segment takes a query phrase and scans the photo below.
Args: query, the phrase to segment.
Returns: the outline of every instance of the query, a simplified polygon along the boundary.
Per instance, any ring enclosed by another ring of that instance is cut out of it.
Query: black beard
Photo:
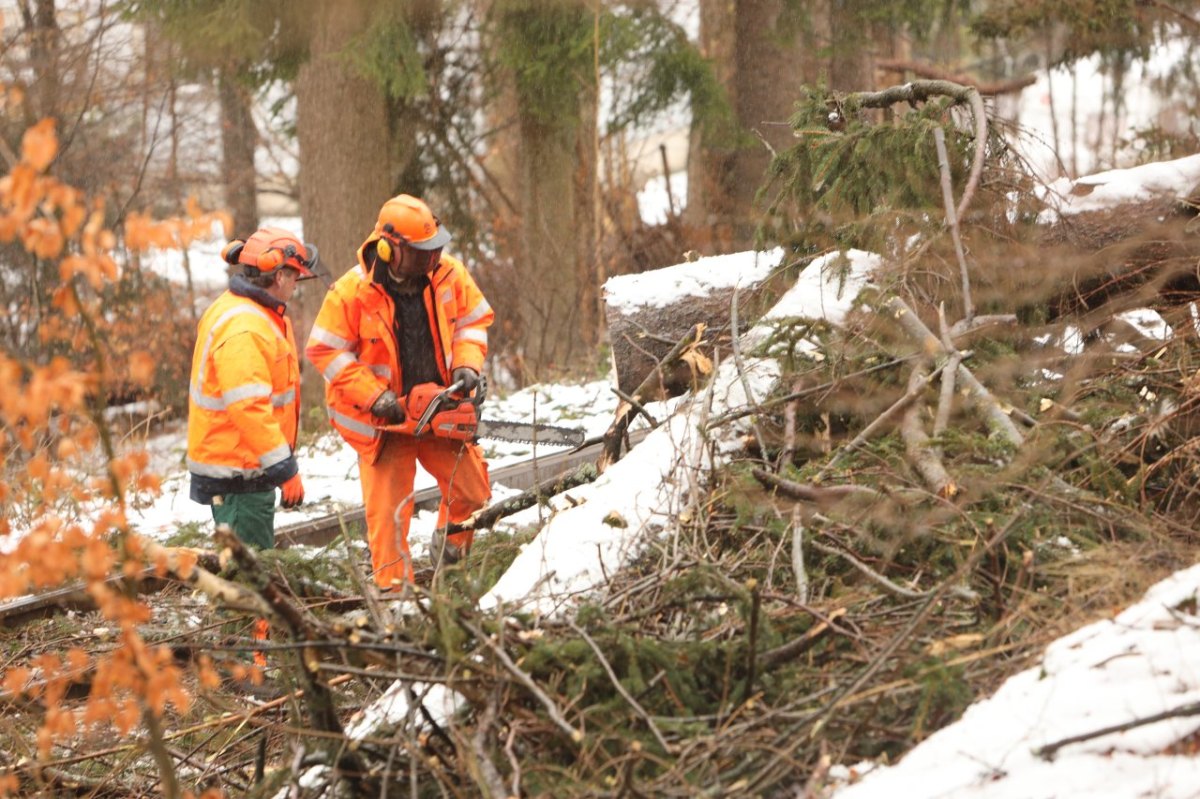
[[[421,290],[423,274],[414,276],[396,276],[388,269],[388,280],[391,286],[398,291],[405,293],[414,293]]]

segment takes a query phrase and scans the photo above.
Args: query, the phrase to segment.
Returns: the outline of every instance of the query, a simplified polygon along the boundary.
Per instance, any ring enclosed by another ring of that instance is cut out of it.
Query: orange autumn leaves
[[[0,243],[22,249],[58,280],[49,299],[27,322],[42,353],[33,357],[0,350],[0,543],[0,599],[81,581],[112,632],[102,655],[90,655],[81,648],[43,652],[0,673],[0,689],[6,697],[34,699],[45,710],[35,744],[40,757],[51,757],[56,741],[79,741],[108,729],[127,734],[151,715],[187,711],[193,700],[169,649],[147,645],[137,630],[151,618],[149,608],[108,579],[116,574],[137,579],[153,563],[128,525],[124,508],[132,493],[158,491],[159,482],[145,452],[116,452],[99,410],[112,383],[148,386],[163,354],[151,354],[153,325],[138,316],[154,303],[144,302],[134,315],[114,313],[104,302],[126,268],[113,255],[119,243],[129,252],[182,247],[211,234],[215,221],[230,227],[227,215],[203,213],[192,200],[183,219],[158,221],[137,212],[126,215],[119,235],[106,227],[105,205],[49,174],[60,149],[54,120],[42,120],[24,133],[18,159],[0,179]],[[0,771],[0,796],[22,790],[16,773]],[[210,663],[199,668],[200,686],[212,684],[215,672]],[[86,700],[67,699],[71,685],[88,685]],[[20,537],[4,541],[13,523],[20,525]]]

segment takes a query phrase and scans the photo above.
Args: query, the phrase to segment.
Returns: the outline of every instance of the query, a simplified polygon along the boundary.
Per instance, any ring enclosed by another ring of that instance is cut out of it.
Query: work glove
[[[392,424],[403,423],[406,417],[405,411],[396,394],[391,389],[384,391],[375,401],[369,410],[372,414],[383,419]]]
[[[297,507],[303,502],[304,496],[304,490],[299,472],[284,482],[280,487],[281,491],[281,507],[286,509]]]
[[[479,374],[469,367],[459,367],[453,370],[451,378],[452,383],[461,383],[463,394],[470,395],[479,386]]]

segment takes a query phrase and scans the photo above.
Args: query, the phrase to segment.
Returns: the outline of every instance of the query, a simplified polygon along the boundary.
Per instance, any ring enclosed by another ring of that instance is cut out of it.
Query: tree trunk
[[[30,39],[30,58],[34,73],[35,89],[34,118],[58,117],[60,113],[59,102],[60,76],[59,53],[61,31],[57,23],[55,0],[37,0],[32,12],[24,2],[22,8],[24,23]]]
[[[368,22],[367,3],[360,2],[314,3],[310,24],[309,59],[301,68],[296,82],[298,139],[300,152],[300,201],[305,240],[314,243],[320,250],[323,271],[337,279],[355,264],[355,252],[372,229],[380,207],[392,195],[393,153],[388,120],[388,101],[378,85],[352,71],[340,54],[351,39]],[[324,296],[324,287],[319,280],[305,283],[290,307],[301,349]],[[303,393],[305,408],[323,405],[323,380],[305,361]]]
[[[222,142],[222,179],[225,203],[233,219],[232,236],[243,237],[250,235],[259,225],[256,178],[255,151],[258,134],[251,112],[253,95],[249,88],[238,82],[236,67],[230,63],[219,68],[217,82],[219,100]]]
[[[784,0],[700,0],[700,47],[710,60],[734,113],[734,129],[693,126],[688,179],[688,201],[683,220],[689,229],[689,242],[704,255],[748,249],[753,246],[755,225],[754,196],[764,179],[772,154],[762,140],[778,151],[788,146],[792,134],[785,124],[802,85],[816,77],[818,64],[811,28]]]
[[[828,84],[830,89],[844,92],[873,91],[875,87],[873,75],[874,69],[872,49],[877,40],[872,34],[871,28],[863,19],[863,14],[874,0],[831,0],[829,11],[829,53]]]
[[[576,127],[574,185],[574,218],[572,224],[575,246],[575,258],[580,294],[576,320],[573,331],[585,351],[592,349],[602,337],[604,319],[601,295],[601,287],[605,279],[603,262],[599,257],[599,249],[597,216],[600,212],[597,165],[598,153],[598,125],[596,96],[593,90],[580,95],[580,124]]]
[[[577,57],[548,66],[552,76],[543,82],[507,69],[494,105],[499,128],[513,130],[516,140],[500,136],[492,157],[499,165],[494,174],[509,181],[507,194],[517,199],[518,230],[497,228],[503,260],[512,265],[509,289],[492,302],[508,300],[507,308],[497,307],[509,346],[506,364],[520,382],[549,378],[565,369],[597,343],[601,320],[595,237],[595,60],[591,48]],[[594,29],[592,11],[569,4],[551,4],[531,10],[521,2],[510,7],[499,3],[494,8],[500,37],[511,37],[525,46],[526,59],[562,58],[556,36],[578,36]],[[509,127],[506,110],[516,118]],[[568,79],[571,91],[561,91]]]
[[[535,378],[542,378],[567,365],[580,344],[577,317],[585,295],[577,260],[573,210],[577,204],[573,175],[575,150],[573,132],[556,125],[546,125],[523,114],[520,124],[523,188],[521,199],[525,259],[516,264],[519,286],[523,287],[517,299],[523,329],[520,340],[525,362]]]

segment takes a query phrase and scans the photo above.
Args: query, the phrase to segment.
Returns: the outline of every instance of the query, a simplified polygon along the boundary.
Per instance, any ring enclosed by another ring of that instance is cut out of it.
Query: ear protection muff
[[[376,252],[381,261],[387,264],[391,264],[394,253],[394,245],[386,236],[382,236],[377,240],[376,247]],[[390,236],[393,235],[403,241],[404,237],[396,232],[394,227],[390,222],[384,225],[382,232]]]
[[[221,256],[228,264],[233,265],[238,263],[238,259],[245,245],[245,240],[236,239],[227,243],[223,248],[221,252]]]
[[[386,264],[390,264],[393,256],[393,249],[391,243],[385,238],[381,238],[376,241],[376,252],[379,259]]]
[[[261,253],[258,258],[257,268],[264,273],[268,273],[273,272],[284,264],[287,260],[296,256],[297,252],[295,246],[290,244],[285,248],[271,248]]]

